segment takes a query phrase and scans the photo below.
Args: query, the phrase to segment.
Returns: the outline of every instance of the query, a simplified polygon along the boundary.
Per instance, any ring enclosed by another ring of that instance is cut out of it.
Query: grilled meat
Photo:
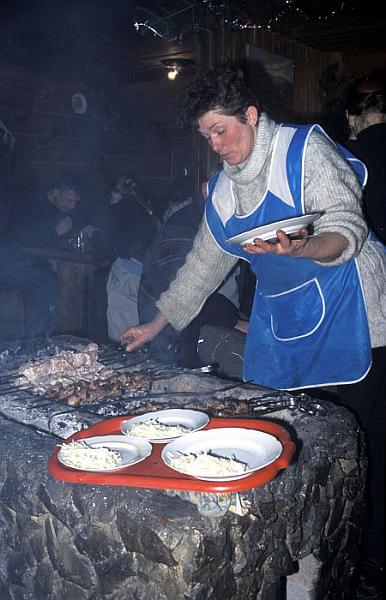
[[[63,351],[54,356],[47,357],[26,364],[18,369],[19,376],[15,379],[14,384],[24,387],[27,385],[35,393],[64,402],[70,406],[77,406],[82,403],[104,398],[121,395],[124,390],[129,390],[133,392],[150,390],[151,378],[143,373],[116,373],[98,361],[98,345],[91,343],[79,352]]]

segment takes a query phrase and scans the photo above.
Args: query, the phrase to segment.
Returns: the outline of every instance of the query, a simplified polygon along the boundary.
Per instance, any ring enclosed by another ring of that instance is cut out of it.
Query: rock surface
[[[332,405],[324,418],[299,413],[295,418],[285,410],[271,416],[289,428],[298,445],[298,452],[292,464],[272,481],[246,494],[251,503],[250,513],[242,517],[229,513],[219,519],[202,516],[193,504],[159,491],[142,489],[70,484],[53,479],[47,474],[47,461],[58,440],[50,435],[38,434],[31,428],[1,418],[0,466],[0,599],[5,600],[183,600],[277,600],[282,598],[283,578],[297,570],[298,561],[312,555],[320,567],[313,581],[315,600],[349,598],[351,576],[357,560],[364,506],[364,474],[366,465],[362,438],[348,412]]]
[[[352,575],[357,563],[365,509],[364,491],[366,470],[364,440],[351,413],[332,403],[325,403],[320,412],[304,398],[289,398],[289,404],[283,403],[283,394],[249,385],[229,382],[210,375],[166,370],[149,363],[146,357],[122,356],[117,368],[150,368],[153,380],[151,393],[138,398],[125,394],[73,409],[63,404],[9,387],[9,373],[33,350],[16,347],[0,352],[0,600],[275,600],[351,600]],[[69,484],[48,476],[47,463],[56,444],[73,433],[107,417],[158,408],[190,406],[217,415],[236,410],[242,404],[252,416],[277,421],[289,430],[298,448],[292,464],[273,480],[241,496],[250,508],[243,517],[228,511],[221,517],[206,516],[192,503],[162,490]],[[106,347],[102,359],[116,360],[117,350]],[[54,340],[62,348],[64,340]]]

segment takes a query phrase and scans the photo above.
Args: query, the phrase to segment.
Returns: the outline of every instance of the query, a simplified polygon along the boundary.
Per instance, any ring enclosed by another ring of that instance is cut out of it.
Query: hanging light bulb
[[[167,77],[170,81],[174,81],[183,71],[189,73],[193,73],[195,69],[195,61],[193,60],[181,58],[173,58],[171,59],[165,59],[161,61],[162,65],[167,69]]]
[[[176,79],[179,73],[179,69],[175,67],[168,70],[168,71],[167,75],[168,79],[172,81]]]

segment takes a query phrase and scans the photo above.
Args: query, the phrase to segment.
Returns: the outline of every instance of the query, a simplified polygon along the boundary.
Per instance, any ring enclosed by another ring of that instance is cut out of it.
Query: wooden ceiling
[[[34,69],[71,75],[77,71],[86,76],[104,78],[121,74],[134,82],[164,76],[165,70],[160,61],[169,58],[194,59],[195,49],[194,34],[218,26],[224,15],[237,23],[248,22],[265,27],[320,51],[332,51],[350,54],[386,51],[386,10],[382,7],[375,8],[362,0],[126,0],[80,0],[63,4],[63,0],[0,0],[0,60],[30,67]],[[155,33],[142,27],[138,32],[134,24],[139,21],[155,24]],[[164,37],[157,34],[158,29]]]
[[[173,35],[182,39],[186,37],[186,32],[214,28],[223,19],[237,27],[246,24],[268,27],[274,32],[279,32],[318,50],[354,53],[365,51],[386,50],[386,5],[381,2],[374,4],[364,0],[236,0],[208,0],[204,2],[196,0],[143,0],[139,3],[131,1],[131,15],[134,20],[144,21],[154,26],[156,36],[160,33],[170,40]],[[133,27],[128,38],[130,44],[135,36]],[[150,29],[145,36],[152,37]]]
[[[376,7],[363,3],[359,3],[350,10],[344,10],[333,13],[333,9],[327,10],[328,3],[310,2],[308,8],[309,17],[291,15],[273,24],[272,29],[317,50],[339,52],[345,54],[355,54],[366,52],[386,51],[386,18],[385,9],[381,6]],[[342,2],[342,6],[349,3]],[[314,7],[311,12],[310,6]]]
[[[270,31],[279,33],[322,52],[337,52],[348,55],[379,52],[386,51],[386,11],[381,7],[370,6],[361,0],[245,0],[233,3],[237,11],[249,18],[251,23],[269,27]],[[182,35],[181,39],[167,42],[167,34],[164,39],[143,27],[138,34],[133,27],[127,40],[127,56],[129,71],[134,80],[160,77],[164,75],[161,63],[162,59],[173,57],[194,59],[194,43],[192,35]],[[183,31],[189,28],[193,12],[186,9],[202,4],[194,0],[142,0],[139,13],[137,5],[132,6],[132,14],[136,16],[144,15],[148,17],[148,23],[154,26],[157,32],[169,34],[172,38],[173,26]],[[292,6],[290,10],[285,7]]]

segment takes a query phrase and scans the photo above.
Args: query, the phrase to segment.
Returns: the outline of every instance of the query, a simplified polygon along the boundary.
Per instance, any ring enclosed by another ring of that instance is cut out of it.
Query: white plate
[[[312,213],[279,221],[255,228],[232,237],[227,240],[228,243],[243,245],[247,243],[253,243],[254,238],[258,238],[267,241],[276,239],[276,233],[279,229],[288,234],[294,233],[301,229],[306,227],[321,217],[321,213]]]
[[[219,428],[189,434],[166,445],[161,454],[164,463],[171,468],[180,472],[186,473],[171,466],[171,459],[181,458],[181,454],[187,454],[211,453],[219,457],[232,458],[246,464],[248,469],[242,474],[227,477],[203,476],[199,474],[194,475],[195,478],[208,481],[229,481],[244,478],[256,470],[265,467],[277,459],[282,454],[282,445],[273,435],[252,429],[240,428]]]
[[[94,436],[94,437],[78,439],[73,441],[82,441],[95,448],[103,447],[115,451],[119,452],[121,459],[119,465],[113,468],[99,469],[75,467],[71,464],[66,462],[61,455],[62,450],[60,450],[57,456],[58,460],[64,465],[73,469],[88,471],[115,471],[122,468],[136,464],[142,461],[150,455],[152,451],[152,447],[150,443],[141,439],[128,438],[122,435],[108,435],[104,436]]]
[[[148,441],[155,443],[165,443],[203,428],[209,421],[208,415],[203,412],[185,409],[167,409],[147,413],[133,418],[122,423],[121,430],[124,435],[131,436],[130,431],[133,425],[146,422],[153,419],[157,419],[161,424],[172,426],[181,426],[187,428],[187,433],[182,433],[178,435],[173,434],[165,438],[149,438]],[[133,436],[129,439],[148,439]]]

